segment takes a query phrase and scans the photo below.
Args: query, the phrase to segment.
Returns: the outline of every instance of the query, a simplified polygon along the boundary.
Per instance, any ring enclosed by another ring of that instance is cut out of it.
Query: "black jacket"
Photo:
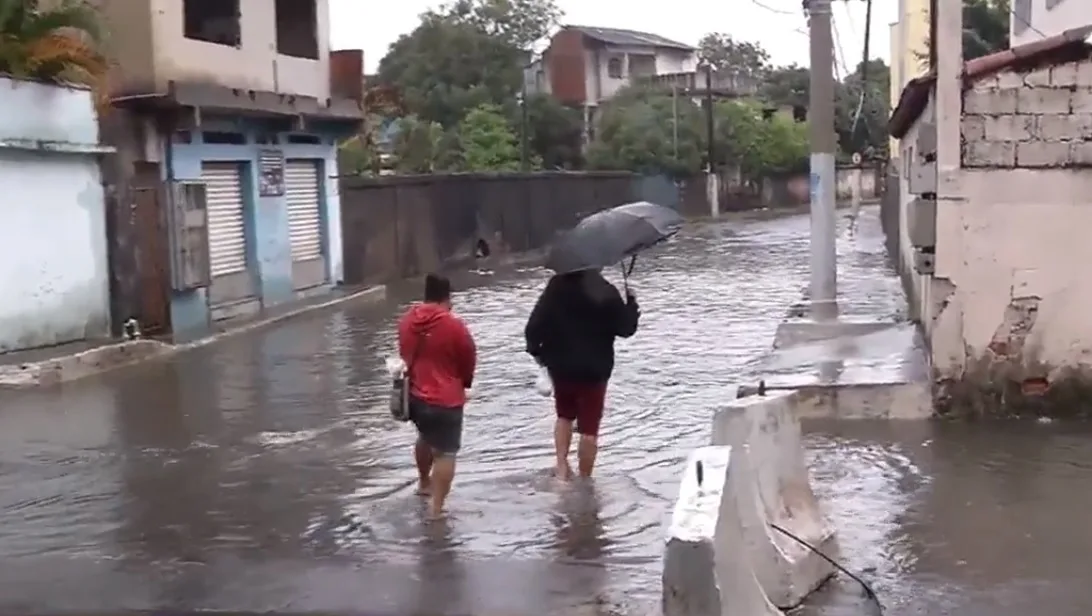
[[[550,280],[535,306],[525,328],[527,351],[545,366],[553,379],[563,381],[601,383],[609,380],[614,366],[614,341],[616,337],[628,338],[636,332],[640,313],[636,300],[630,295],[624,301],[618,290],[597,272],[583,272],[574,274],[556,275]]]

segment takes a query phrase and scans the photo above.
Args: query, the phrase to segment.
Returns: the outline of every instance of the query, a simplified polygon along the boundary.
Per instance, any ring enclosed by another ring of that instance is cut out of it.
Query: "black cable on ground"
[[[868,598],[875,603],[878,608],[878,613],[883,614],[885,608],[872,587],[860,577],[847,569],[818,549],[791,532],[774,523],[769,523],[772,528],[783,534],[822,558],[840,571],[848,576],[860,585]]]

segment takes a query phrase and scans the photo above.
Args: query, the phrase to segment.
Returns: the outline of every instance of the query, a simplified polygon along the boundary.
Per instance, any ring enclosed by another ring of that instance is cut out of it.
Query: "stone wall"
[[[1079,62],[1044,68],[1028,73],[1008,72],[980,81],[965,95],[961,131],[963,141],[962,160],[963,168],[1050,168],[1092,165],[1092,62]]]
[[[1092,324],[1087,317],[1087,307],[1092,301],[1092,283],[1081,264],[1092,261],[1092,245],[1087,240],[1087,231],[1092,225],[1092,61],[1062,63],[1029,71],[1008,71],[976,82],[964,93],[961,123],[961,167],[957,174],[943,179],[941,188],[959,197],[937,206],[937,278],[943,274],[949,284],[934,320],[948,325],[927,330],[935,372],[937,412],[944,414],[979,416],[1092,416]]]

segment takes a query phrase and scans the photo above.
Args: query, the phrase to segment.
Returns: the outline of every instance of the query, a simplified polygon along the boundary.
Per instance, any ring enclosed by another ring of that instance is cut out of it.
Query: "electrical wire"
[[[799,13],[795,11],[791,11],[777,8],[770,6],[759,0],[750,0],[753,4],[774,13],[786,15],[799,15]]]
[[[770,525],[773,529],[783,534],[823,559],[856,582],[861,586],[867,598],[873,602],[876,606],[879,614],[883,615],[885,608],[874,589],[858,575],[853,573],[820,550],[791,532],[778,525],[771,522]]]

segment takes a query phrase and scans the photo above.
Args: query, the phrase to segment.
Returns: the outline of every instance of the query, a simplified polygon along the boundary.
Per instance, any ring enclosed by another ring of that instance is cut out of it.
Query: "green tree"
[[[1009,40],[1011,5],[1010,0],[963,0],[963,26],[962,49],[964,62],[1009,48]],[[917,55],[923,71],[928,69],[929,56],[927,52]]]
[[[521,163],[518,140],[501,108],[497,105],[485,104],[472,109],[459,124],[458,131],[461,147],[464,171],[518,171]]]
[[[457,0],[440,8],[439,13],[457,20],[471,23],[490,36],[501,39],[510,46],[517,49],[528,50],[532,49],[535,43],[547,36],[558,23],[564,14],[553,0]]]
[[[772,112],[759,101],[725,101],[716,104],[716,149],[719,164],[738,168],[744,180],[756,182],[766,176],[798,171],[807,167],[809,144],[806,124],[794,121],[790,115]]]
[[[566,169],[573,170],[582,168],[584,163],[582,149],[583,116],[580,110],[564,106],[550,95],[537,94],[527,97],[527,129],[530,152],[541,161],[542,166],[547,169]],[[514,133],[519,136],[523,128],[522,111],[518,103],[509,106],[508,113]]]
[[[889,143],[886,125],[890,114],[889,92],[890,69],[882,60],[872,59],[866,67],[862,62],[839,86],[836,92],[836,130],[841,151],[845,154],[861,153],[867,157],[886,157]]]
[[[109,64],[101,51],[104,35],[97,9],[91,4],[82,0],[60,0],[50,3],[49,8],[41,8],[38,1],[22,0],[0,0],[0,73],[22,78],[69,81],[92,86],[101,97],[109,96],[104,85]]]
[[[759,97],[776,107],[785,107],[805,110],[809,105],[810,79],[810,73],[808,69],[793,64],[791,65],[778,67],[769,71],[759,89]]]
[[[554,0],[458,0],[453,3],[423,14],[419,25],[411,33],[401,36],[391,47],[380,63],[376,78],[382,83],[396,87],[401,92],[408,110],[424,120],[438,122],[447,129],[453,127],[472,109],[484,104],[503,105],[513,100],[520,89],[524,66],[531,45],[547,33],[561,15]]]
[[[401,90],[406,109],[423,120],[437,122],[446,127],[454,127],[469,110],[486,103],[500,104],[515,97],[522,79],[521,52],[499,39],[491,37],[471,23],[457,21],[444,16],[426,15],[418,27],[392,44],[388,53],[380,62],[376,80]]]
[[[701,169],[705,152],[704,123],[699,107],[683,96],[674,101],[671,96],[642,88],[628,88],[615,96],[602,110],[597,126],[595,139],[589,146],[587,154],[589,168],[598,169],[630,170],[639,173],[681,176],[692,174]]]
[[[771,68],[769,62],[770,58],[768,53],[760,44],[743,41],[737,41],[727,34],[719,33],[708,33],[699,42],[699,56],[711,62],[718,72],[724,72],[750,80],[754,83],[761,83]]]
[[[395,169],[401,173],[430,173],[436,170],[441,156],[441,149],[444,131],[439,123],[424,121],[412,115],[399,120],[399,130],[394,139],[393,150],[396,160]]]

